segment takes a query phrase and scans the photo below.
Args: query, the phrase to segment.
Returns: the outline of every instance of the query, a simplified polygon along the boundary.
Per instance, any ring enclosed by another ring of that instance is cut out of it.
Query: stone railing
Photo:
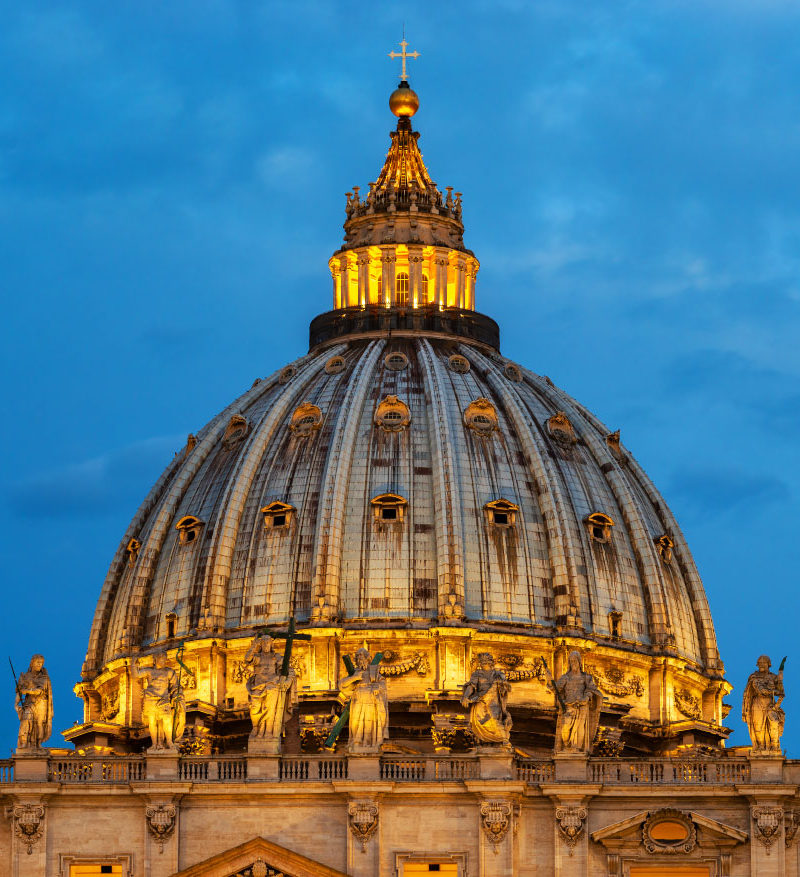
[[[183,781],[198,782],[244,782],[247,778],[247,759],[242,756],[221,756],[201,757],[184,757],[180,759],[178,767],[178,778]]]
[[[49,760],[48,769],[48,780],[52,782],[88,784],[97,783],[114,784],[134,782],[144,780],[146,775],[145,762],[142,756],[99,759],[95,758],[54,758]]]
[[[279,779],[291,781],[309,781],[326,782],[348,778],[348,765],[346,757],[328,757],[320,758],[283,756],[279,765]]]
[[[555,778],[555,767],[553,761],[546,761],[520,758],[516,760],[516,767],[517,779],[521,780],[527,783],[536,784],[548,782],[553,782]]]
[[[591,759],[589,778],[591,782],[605,784],[651,785],[672,784],[688,785],[737,784],[750,782],[750,765],[746,759],[727,758],[710,760],[696,759],[637,759],[633,760],[615,759]]]
[[[417,758],[383,757],[380,762],[380,779],[401,782],[449,781],[480,778],[480,765],[477,759],[473,758],[444,757],[432,758],[421,757]]]
[[[14,782],[14,765],[13,760],[9,759],[0,760],[0,784],[9,783]]]

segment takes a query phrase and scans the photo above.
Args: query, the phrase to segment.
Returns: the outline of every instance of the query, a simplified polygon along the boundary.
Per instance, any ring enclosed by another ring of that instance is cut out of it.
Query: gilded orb
[[[419,107],[419,99],[417,95],[410,87],[407,82],[402,81],[397,89],[391,94],[389,102],[390,109],[393,114],[399,117],[410,117],[414,115]]]

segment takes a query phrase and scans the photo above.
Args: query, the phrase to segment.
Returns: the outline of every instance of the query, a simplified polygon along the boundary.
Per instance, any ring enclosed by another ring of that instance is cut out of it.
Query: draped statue
[[[379,753],[381,744],[389,737],[388,720],[389,716],[387,686],[378,666],[370,662],[370,654],[366,648],[359,648],[355,654],[355,671],[340,681],[341,698],[349,704],[349,751],[354,754],[370,754]]]
[[[165,651],[159,651],[153,654],[152,666],[140,669],[138,660],[131,661],[132,677],[143,683],[142,716],[149,729],[151,740],[150,750],[175,750],[177,741],[182,737],[185,726],[185,700],[178,673],[167,665],[167,655]]]
[[[511,687],[504,672],[494,668],[494,659],[490,653],[485,652],[478,655],[478,666],[462,689],[461,705],[470,708],[470,728],[477,740],[488,743],[509,744],[512,719],[506,707]]]
[[[40,749],[45,741],[50,737],[52,729],[53,711],[52,689],[48,673],[44,666],[44,657],[39,654],[32,656],[28,670],[20,675],[16,689],[15,707],[20,721],[20,725],[17,745],[18,749]]]
[[[290,668],[285,676],[281,674],[282,656],[273,653],[274,639],[266,633],[254,639],[244,658],[245,664],[252,666],[253,672],[246,684],[249,697],[249,705],[252,728],[250,735],[251,741],[262,742],[277,752],[284,729],[286,720],[290,717],[297,702],[296,676]]]
[[[591,749],[598,724],[603,700],[603,696],[597,686],[591,673],[583,672],[581,654],[577,651],[572,651],[568,657],[569,670],[554,682],[551,675],[548,686],[555,691],[558,708],[555,745],[556,752],[583,752],[588,753]]]
[[[777,674],[770,672],[771,660],[767,655],[761,655],[757,660],[758,669],[749,676],[743,696],[742,711],[742,719],[747,725],[751,739],[753,752],[780,752],[780,738],[783,732],[785,721],[785,714],[781,706],[785,693],[783,683],[783,673],[784,659]]]

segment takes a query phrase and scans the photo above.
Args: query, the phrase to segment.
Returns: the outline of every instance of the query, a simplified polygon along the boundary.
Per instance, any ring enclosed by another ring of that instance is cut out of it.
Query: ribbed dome
[[[561,633],[657,654],[677,654],[711,672],[719,666],[714,631],[703,588],[677,523],[645,474],[604,425],[548,380],[503,359],[489,345],[413,331],[354,335],[320,347],[254,386],[209,423],[171,463],[137,513],[116,552],[98,604],[84,672],[90,677],[115,656],[168,639],[215,634],[246,636],[259,625],[284,623],[291,614],[307,625],[430,627],[444,624],[546,636]]]

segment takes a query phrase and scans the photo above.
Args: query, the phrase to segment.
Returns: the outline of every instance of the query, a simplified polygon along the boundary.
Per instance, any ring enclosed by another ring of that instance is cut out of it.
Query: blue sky
[[[476,304],[501,324],[503,353],[554,380],[613,427],[660,487],[685,530],[705,583],[732,692],[731,743],[747,743],[739,717],[742,686],[762,651],[787,660],[787,749],[800,755],[800,655],[797,651],[800,386],[800,7],[782,0],[606,2],[407,2],[401,5],[297,0],[291,3],[153,2],[3,4],[0,43],[0,266],[4,411],[0,483],[5,647],[21,670],[34,650],[44,652],[54,682],[57,730],[69,727],[82,713],[70,689],[79,676],[94,605],[111,556],[138,503],[185,438],[247,387],[306,350],[308,321],[332,303],[327,258],[341,240],[345,190],[376,178],[388,145],[388,96],[396,81],[396,65],[385,57],[405,32],[420,55],[410,77],[423,105],[415,119],[432,178],[463,191],[467,242],[482,262]],[[0,752],[16,742],[11,676],[0,709]]]

